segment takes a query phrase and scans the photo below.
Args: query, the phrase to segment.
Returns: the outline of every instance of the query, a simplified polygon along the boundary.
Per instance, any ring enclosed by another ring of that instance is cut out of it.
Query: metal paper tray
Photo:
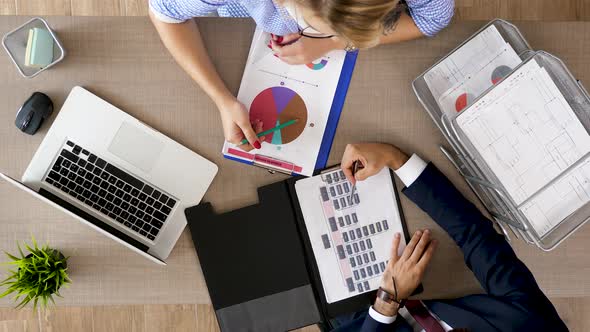
[[[473,147],[461,140],[453,129],[452,123],[439,108],[424,79],[424,74],[438,64],[443,58],[413,81],[414,91],[418,99],[448,141],[453,151],[440,147],[442,151],[464,177],[471,188],[508,238],[507,228],[511,229],[516,236],[523,239],[530,244],[534,244],[543,250],[550,250],[554,248],[585,223],[590,215],[590,203],[585,205],[559,223],[553,230],[541,237],[534,230],[527,219],[518,209],[506,193],[486,164],[473,155]],[[513,25],[503,20],[496,19],[490,22],[451,52],[451,54],[490,25],[494,24],[502,36],[514,49],[524,62],[529,61],[533,58],[546,69],[587,130],[590,131],[590,100],[586,91],[572,75],[561,60],[545,52],[534,52],[517,28]],[[482,96],[495,87],[491,86]]]
[[[462,156],[477,167],[481,174],[478,178],[488,183],[482,183],[494,189],[510,213],[504,216],[513,220],[515,225],[520,225],[519,229],[526,232],[530,240],[545,250],[551,250],[588,220],[590,215],[590,203],[588,203],[572,214],[564,219],[550,231],[542,236],[535,231],[527,218],[519,211],[517,206],[478,152],[458,127],[455,121],[460,113],[447,122],[443,116],[443,124],[449,129],[448,133],[455,146],[459,149]],[[516,70],[529,61],[535,61],[546,70],[586,130],[590,133],[590,99],[587,92],[575,79],[561,60],[544,51],[539,51],[516,68]],[[551,185],[560,179],[560,175],[544,187]],[[563,172],[562,175],[568,172],[573,166]],[[494,88],[492,86],[484,95]]]
[[[527,242],[532,243],[527,234],[522,231],[523,227],[520,223],[512,221],[516,219],[502,201],[495,189],[483,185],[479,179],[482,177],[482,173],[471,162],[460,155],[458,147],[454,146],[442,119],[443,114],[425,81],[424,76],[428,72],[439,63],[445,59],[448,55],[438,61],[414,80],[412,85],[416,96],[439,129],[452,146],[455,152],[454,155],[442,147],[440,148],[458,170],[465,178],[470,186],[482,203],[499,223],[497,223],[507,237],[509,236],[504,225],[505,224],[510,228],[517,237],[522,236]],[[499,19],[495,19],[490,22],[477,31],[469,38],[450,52],[449,55],[453,53],[462,46],[491,25],[494,25],[504,39],[510,44],[521,59],[525,59],[531,56],[533,52],[530,46],[516,27],[509,22]]]

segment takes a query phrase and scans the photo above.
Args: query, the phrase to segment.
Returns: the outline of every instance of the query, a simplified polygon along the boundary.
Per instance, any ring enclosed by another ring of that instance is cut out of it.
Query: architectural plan
[[[522,205],[520,209],[531,223],[538,235],[542,237],[553,229],[565,218],[590,201],[590,158],[586,158],[578,165],[561,177],[554,183],[533,197]]]
[[[541,68],[536,61],[531,60],[470,107],[456,117],[456,122],[461,131],[468,139],[508,193],[516,205],[520,207],[527,216],[533,216],[535,230],[539,233],[544,233],[561,220],[552,218],[569,214],[579,206],[579,201],[585,201],[583,195],[572,201],[572,192],[581,193],[580,186],[571,181],[581,181],[586,168],[582,167],[573,172],[569,169],[590,153],[590,137],[585,129],[545,69]],[[548,190],[553,193],[560,192],[559,196],[551,195],[554,204],[538,204],[550,196]],[[555,183],[550,183],[564,172],[571,172],[571,175]],[[542,222],[543,218],[551,222]],[[569,186],[570,190],[564,189]]]

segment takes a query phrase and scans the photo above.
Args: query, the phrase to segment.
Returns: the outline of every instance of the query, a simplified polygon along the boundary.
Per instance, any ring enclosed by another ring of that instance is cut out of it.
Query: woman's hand
[[[388,167],[394,170],[398,169],[409,159],[408,156],[396,147],[392,145],[381,143],[360,143],[358,144],[349,144],[346,148],[341,163],[341,167],[349,182],[355,184],[357,180],[362,181],[380,172],[384,167]],[[361,162],[362,168],[353,177],[352,169],[355,161]]]
[[[408,298],[421,282],[426,269],[432,258],[437,245],[437,241],[431,239],[431,234],[429,230],[418,230],[407,245],[400,257],[398,253],[401,237],[401,233],[396,233],[393,240],[391,256],[382,280],[381,287],[400,301]],[[374,309],[387,316],[394,316],[398,308],[397,302],[389,304],[382,301],[376,301]]]
[[[270,43],[270,46],[277,57],[286,63],[294,65],[311,63],[313,61],[323,56],[330,51],[338,49],[344,49],[346,45],[337,37],[319,39],[302,36],[298,34],[291,34],[284,36],[274,36]]]
[[[235,98],[225,102],[218,106],[219,107],[225,138],[229,143],[238,144],[245,138],[248,140],[249,144],[240,145],[239,148],[246,150],[251,150],[252,148],[261,149],[262,136],[260,139],[256,136],[256,132],[250,122],[249,114],[245,106]],[[258,121],[254,121],[256,125],[259,133],[262,129],[262,122]]]

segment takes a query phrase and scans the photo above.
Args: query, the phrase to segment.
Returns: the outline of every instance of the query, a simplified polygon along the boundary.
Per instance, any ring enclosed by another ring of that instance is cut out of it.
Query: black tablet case
[[[328,320],[342,314],[366,309],[375,300],[375,292],[369,292],[330,304],[326,302],[316,262],[296,194],[294,184],[302,177],[296,177],[258,188],[259,204],[217,215],[211,204],[205,203],[186,209],[185,214],[221,331],[286,331]],[[396,195],[405,237],[409,238],[398,195]],[[398,193],[394,181],[394,190]]]

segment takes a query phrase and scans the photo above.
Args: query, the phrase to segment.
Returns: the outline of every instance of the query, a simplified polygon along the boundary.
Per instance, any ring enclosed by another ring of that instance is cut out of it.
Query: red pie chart
[[[250,107],[250,119],[252,122],[257,119],[263,121],[263,130],[267,130],[294,119],[298,120],[296,123],[268,135],[264,141],[277,145],[290,143],[299,137],[305,128],[307,121],[307,110],[304,100],[294,91],[286,87],[278,86],[265,89],[255,97]]]
[[[468,105],[472,102],[474,98],[473,98],[472,94],[466,92],[464,93],[463,93],[456,99],[455,104],[455,108],[456,112],[460,112]]]
[[[502,65],[497,67],[492,71],[491,78],[492,85],[497,83],[510,73],[512,70],[511,68],[505,65]]]

